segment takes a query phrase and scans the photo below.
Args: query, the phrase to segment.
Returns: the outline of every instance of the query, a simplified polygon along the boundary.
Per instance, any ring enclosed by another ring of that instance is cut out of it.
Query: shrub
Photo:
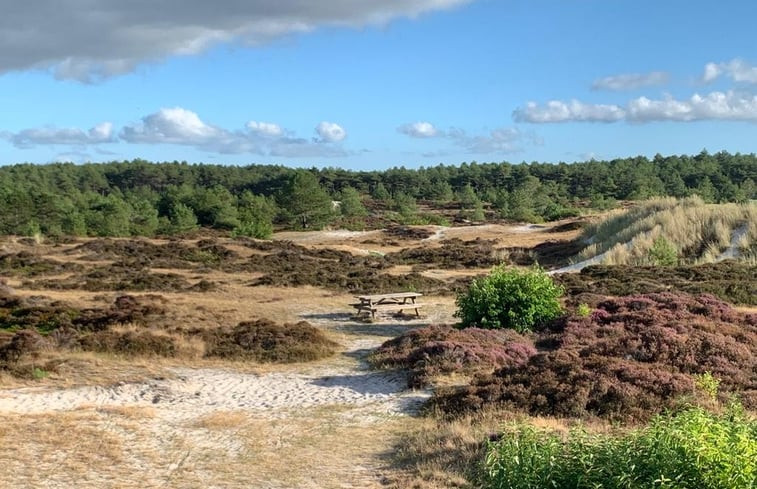
[[[712,296],[704,295],[696,298],[682,294],[663,293],[612,299],[599,303],[596,310],[587,318],[571,317],[536,337],[537,344],[552,343],[551,347],[531,356],[525,365],[500,369],[487,377],[479,378],[471,386],[438,391],[433,401],[442,410],[452,413],[465,412],[493,404],[506,406],[532,414],[571,417],[599,416],[612,419],[645,419],[697,393],[696,387],[708,375],[719,379],[718,396],[721,401],[734,394],[740,396],[745,406],[751,409],[757,405],[757,315],[740,313]]]
[[[592,311],[588,304],[584,303],[581,303],[577,306],[576,311],[576,315],[583,318],[589,317],[591,315]]]
[[[470,374],[491,371],[500,367],[523,365],[536,351],[530,340],[511,330],[487,330],[476,328],[467,328],[462,331],[446,325],[435,325],[411,330],[398,337],[386,342],[371,355],[370,361],[373,366],[380,368],[403,368],[409,370],[408,383],[411,388],[427,386],[434,376],[446,374]]]
[[[651,248],[647,251],[648,259],[653,265],[664,266],[673,266],[678,265],[679,259],[678,252],[674,245],[671,243],[663,236],[658,236],[654,241]]]
[[[718,416],[697,408],[691,408],[674,415],[670,414],[657,417],[645,428],[625,434],[589,434],[583,431],[572,431],[566,440],[559,435],[526,427],[514,427],[489,446],[486,461],[487,486],[504,489],[569,488],[592,488],[601,487],[607,489],[650,488],[711,489],[752,489],[757,481],[757,422],[745,415],[742,409],[734,405],[727,414]]]
[[[267,320],[245,321],[230,329],[226,328],[203,332],[206,345],[206,356],[274,363],[287,363],[318,360],[332,355],[338,345],[327,338],[323,332],[304,321],[293,324],[280,325]]]
[[[494,268],[488,276],[474,280],[467,291],[458,296],[457,301],[458,310],[456,316],[461,318],[462,327],[476,326],[487,329],[510,328],[520,332],[530,331],[559,316],[562,311],[558,300],[564,290],[559,286],[555,285],[550,276],[538,267],[527,270],[509,269],[499,266]]]
[[[127,356],[148,356],[173,357],[177,355],[179,339],[161,331],[152,331],[148,329],[132,327],[124,329],[118,328],[107,329],[82,336],[79,341],[81,346],[84,350],[105,353],[110,353]]]

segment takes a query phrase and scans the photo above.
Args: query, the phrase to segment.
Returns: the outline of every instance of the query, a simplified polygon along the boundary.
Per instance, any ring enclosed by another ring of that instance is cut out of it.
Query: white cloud
[[[315,130],[319,136],[319,142],[339,142],[345,139],[346,135],[346,131],[342,127],[335,123],[324,121],[319,123]]]
[[[151,114],[143,118],[141,123],[124,127],[120,135],[123,140],[132,143],[143,143],[154,144],[161,143],[191,145],[200,145],[208,143],[216,143],[229,138],[233,138],[232,134],[222,129],[209,125],[202,121],[196,113],[179,107],[172,108],[162,108],[157,113]]]
[[[624,118],[625,112],[622,108],[616,105],[594,104],[587,104],[574,99],[568,102],[553,100],[541,106],[534,102],[528,102],[525,107],[517,108],[513,113],[513,118],[516,122],[549,123],[574,121],[591,122],[615,122]]]
[[[718,64],[712,63],[707,63],[703,74],[702,79],[705,83],[711,82],[718,78],[722,73],[722,69]]]
[[[452,8],[473,0],[330,0],[326,2],[295,0],[225,0],[220,7],[218,3],[205,0],[162,0],[158,2],[122,2],[106,0],[36,0],[32,2],[4,1],[0,20],[0,73],[16,70],[51,69],[57,78],[90,82],[131,71],[139,64],[177,55],[195,55],[221,43],[256,45],[288,35],[312,31],[324,26],[355,27],[384,24],[396,18],[413,17],[427,12]]]
[[[416,138],[430,138],[439,135],[439,132],[434,125],[428,122],[419,121],[419,122],[403,124],[397,128],[399,132],[408,136]]]
[[[448,131],[448,137],[452,139],[456,145],[463,147],[469,152],[478,154],[497,153],[513,153],[522,151],[522,143],[527,142],[534,144],[541,144],[541,139],[536,136],[532,133],[525,133],[518,129],[512,128],[498,128],[491,131],[486,135],[469,135],[464,131],[460,129],[456,129]]]
[[[724,92],[715,91],[705,95],[695,94],[687,100],[679,100],[669,97],[659,100],[651,100],[645,97],[641,97],[628,102],[628,121],[638,122],[661,121],[687,121],[714,120],[749,121],[757,122],[757,95],[754,95],[732,91]]]
[[[602,78],[594,81],[592,85],[592,89],[597,90],[607,90],[616,91],[633,90],[644,87],[650,86],[661,85],[667,83],[669,79],[669,73],[658,71],[647,73],[641,73],[621,74]]]
[[[273,137],[278,137],[283,135],[283,129],[278,125],[273,123],[250,121],[245,126],[252,132],[258,134],[262,136]]]
[[[740,83],[757,84],[757,66],[753,66],[743,60],[737,58],[728,62],[718,63],[706,63],[702,77],[702,81],[706,83],[712,82],[722,76],[727,76],[735,82]]]
[[[139,122],[125,126],[116,134],[111,123],[107,122],[99,124],[87,131],[76,128],[59,129],[50,127],[25,129],[18,132],[0,131],[0,139],[6,139],[18,148],[29,148],[39,145],[68,145],[83,149],[88,146],[119,141],[130,144],[147,144],[152,145],[169,144],[182,145],[213,153],[230,154],[251,154],[287,157],[336,157],[350,154],[339,144],[346,136],[346,131],[336,123],[321,122],[316,129],[321,138],[297,138],[293,133],[272,122],[250,121],[240,130],[231,130],[207,123],[196,113],[181,107],[161,109],[142,118]],[[60,155],[65,158],[87,154],[72,150]],[[93,149],[100,154],[110,154],[98,147]]]
[[[542,140],[532,132],[524,132],[515,127],[494,129],[487,134],[479,135],[469,135],[464,129],[453,127],[446,130],[440,130],[430,122],[418,122],[400,125],[397,130],[401,133],[414,138],[434,138],[447,140],[456,146],[464,149],[469,153],[481,154],[494,153],[512,153],[521,151],[523,143],[542,144]],[[438,150],[421,154],[425,157],[436,157],[448,154],[448,150]]]
[[[195,112],[179,107],[161,109],[157,112],[144,117],[139,123],[124,127],[120,133],[121,140],[131,143],[152,144],[175,144],[184,145],[207,151],[228,154],[240,154],[244,153],[288,157],[317,157],[343,156],[348,153],[338,144],[346,137],[346,131],[336,123],[321,122],[316,129],[321,138],[310,140],[293,136],[291,132],[272,122],[249,121],[245,126],[246,130],[230,130],[206,123]]]
[[[512,117],[519,122],[542,123],[567,122],[615,122],[623,120],[630,122],[641,123],[656,121],[699,121],[703,120],[748,121],[757,122],[757,95],[744,92],[730,91],[725,92],[715,91],[705,95],[695,94],[688,99],[678,99],[668,96],[658,100],[642,97],[630,100],[625,107],[615,105],[587,104],[574,100],[570,102],[551,101],[541,106],[533,102],[527,103],[525,107],[516,109]]]
[[[25,129],[15,133],[7,131],[0,133],[0,138],[8,140],[15,146],[19,148],[30,148],[40,145],[70,145],[74,146],[83,145],[90,145],[114,142],[115,138],[111,122],[103,122],[86,131],[78,128],[58,128],[51,126],[46,127]]]

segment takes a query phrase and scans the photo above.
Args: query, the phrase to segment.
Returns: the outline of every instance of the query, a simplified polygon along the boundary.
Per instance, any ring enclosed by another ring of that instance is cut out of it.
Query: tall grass
[[[680,200],[669,198],[651,200],[629,210],[615,212],[602,221],[587,227],[583,234],[583,239],[590,244],[579,254],[578,259],[586,259],[606,253],[602,261],[606,264],[630,264],[639,265],[650,264],[649,251],[660,236],[675,247],[682,263],[702,263],[715,261],[730,245],[734,232],[746,226],[747,232],[738,244],[743,255],[757,247],[757,204],[706,204],[697,196]]]
[[[687,489],[754,489],[757,482],[757,422],[746,414],[740,406],[734,404],[726,414],[716,415],[696,406],[674,415],[658,416],[647,427],[624,434],[590,434],[585,431],[572,431],[567,437],[526,426],[519,426],[505,433],[499,441],[490,444],[486,459],[487,487],[499,489],[536,489],[549,488],[572,489],[650,489],[654,488]]]

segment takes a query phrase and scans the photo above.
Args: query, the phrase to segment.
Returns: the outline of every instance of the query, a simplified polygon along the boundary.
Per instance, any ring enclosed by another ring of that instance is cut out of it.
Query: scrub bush
[[[457,297],[458,310],[456,316],[461,318],[462,327],[474,326],[486,329],[510,328],[522,333],[541,327],[561,314],[561,307],[558,299],[563,294],[563,289],[554,283],[551,277],[538,267],[527,270],[509,269],[498,265],[488,276],[474,280],[467,290]]]

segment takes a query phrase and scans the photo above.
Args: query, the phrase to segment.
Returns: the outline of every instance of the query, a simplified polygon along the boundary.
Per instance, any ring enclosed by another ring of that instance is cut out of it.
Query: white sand
[[[25,388],[0,391],[0,413],[38,414],[53,411],[69,411],[84,407],[149,406],[156,410],[162,418],[178,421],[209,414],[216,411],[248,410],[267,417],[284,416],[287,410],[329,405],[371,405],[374,412],[385,414],[400,414],[415,411],[430,395],[426,392],[408,390],[404,374],[393,372],[371,371],[363,364],[342,366],[327,365],[312,367],[308,373],[268,373],[259,375],[220,369],[201,369],[179,368],[171,370],[175,378],[157,379],[139,383],[121,383],[107,387],[91,386],[68,389]],[[352,344],[353,351],[362,350],[366,346],[364,341]]]

